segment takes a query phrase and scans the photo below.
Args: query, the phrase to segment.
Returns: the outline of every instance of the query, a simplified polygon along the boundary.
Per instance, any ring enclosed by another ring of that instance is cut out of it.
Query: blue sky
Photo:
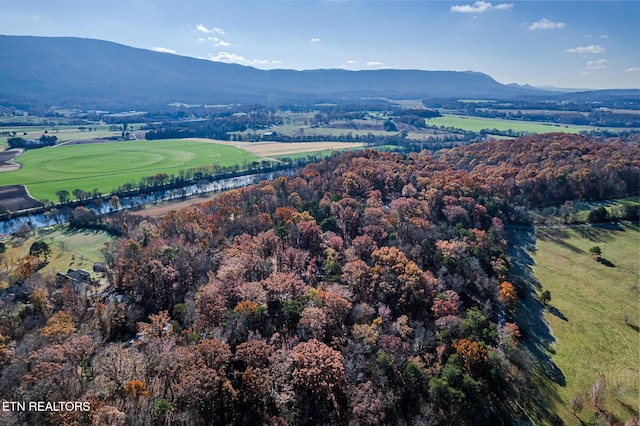
[[[435,70],[469,70],[487,73],[499,82],[591,89],[622,88],[640,88],[640,1],[478,1],[324,0],[233,1],[199,0],[0,0],[0,33],[12,35],[65,36],[86,37],[111,41],[131,46],[218,61],[238,63],[264,69],[280,68],[295,69],[342,68],[350,70],[389,68]]]

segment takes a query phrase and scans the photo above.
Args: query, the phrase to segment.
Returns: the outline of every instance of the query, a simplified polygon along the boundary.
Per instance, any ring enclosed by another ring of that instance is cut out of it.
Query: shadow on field
[[[604,258],[600,257],[597,261],[605,266],[610,267],[615,267],[615,264],[614,264],[610,261]]]
[[[576,246],[565,241],[569,236],[566,230],[556,229],[545,229],[544,231],[538,232],[537,236],[542,240],[546,240],[551,241],[564,247],[570,250],[575,253],[580,254],[585,254],[585,251]],[[534,238],[533,244],[535,244],[535,240]]]
[[[631,405],[617,399],[616,400],[630,415],[637,416],[638,414],[638,412],[636,408]]]
[[[559,310],[555,307],[553,306],[549,306],[548,309],[551,314],[555,316],[564,321],[569,321],[567,317]]]
[[[640,327],[634,324],[628,323],[627,322],[627,326],[639,333],[640,333]]]
[[[611,231],[625,231],[618,223],[604,223],[591,226],[581,226],[573,228],[577,234],[584,238],[594,242],[604,242],[608,241],[612,239]]]
[[[560,419],[554,411],[553,402],[561,401],[557,391],[550,380],[561,386],[566,386],[566,379],[564,374],[554,362],[550,355],[555,339],[544,317],[545,307],[536,296],[542,285],[533,275],[531,267],[535,263],[527,250],[535,247],[536,237],[534,226],[526,227],[519,226],[508,230],[508,236],[509,246],[507,250],[511,260],[511,269],[518,292],[519,298],[516,311],[515,320],[521,333],[521,346],[531,355],[533,366],[530,373],[539,393],[526,409],[534,423],[561,424]],[[564,319],[564,315],[556,309],[557,313]]]

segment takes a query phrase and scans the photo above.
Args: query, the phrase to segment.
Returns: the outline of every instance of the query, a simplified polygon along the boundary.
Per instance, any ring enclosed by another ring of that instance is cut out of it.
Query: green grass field
[[[141,178],[161,173],[174,174],[181,170],[206,165],[216,164],[227,166],[261,160],[248,152],[234,147],[190,140],[162,140],[160,141],[135,141],[98,144],[54,147],[30,150],[16,160],[23,165],[19,170],[0,173],[0,186],[21,184],[25,184],[33,197],[39,200],[57,201],[56,191],[65,190],[71,192],[77,188],[87,191],[98,190],[103,193],[107,193],[128,182],[138,183]]]
[[[16,261],[29,253],[30,246],[36,241],[44,241],[49,245],[51,253],[48,257],[48,264],[40,270],[41,274],[65,272],[70,268],[77,269],[84,269],[91,272],[93,263],[104,260],[101,250],[105,244],[113,241],[113,237],[104,232],[72,230],[65,226],[59,225],[53,227],[36,230],[27,240],[22,240],[12,237],[4,241],[8,250],[3,255],[3,262],[9,264]]]
[[[549,385],[560,398],[556,403],[557,412],[568,425],[579,425],[580,421],[573,415],[570,403],[572,396],[583,393],[586,408],[578,414],[583,421],[592,421],[596,411],[588,402],[588,392],[600,373],[605,373],[608,391],[605,408],[623,422],[632,414],[637,414],[639,409],[640,379],[640,295],[639,291],[640,233],[638,225],[626,224],[617,230],[594,227],[580,227],[555,233],[563,233],[556,242],[551,238],[538,238],[537,251],[531,254],[534,260],[533,273],[542,285],[542,290],[550,290],[552,298],[550,304],[566,317],[566,321],[548,311],[545,315],[556,341],[552,359],[566,376],[566,387],[561,387],[550,381]],[[589,249],[597,244],[602,250],[602,257],[612,264],[608,266],[599,262],[589,253]],[[539,228],[538,234],[554,231],[550,229]]]
[[[447,115],[440,117],[433,118],[427,120],[427,125],[434,126],[454,127],[459,129],[477,132],[484,129],[496,129],[500,131],[506,131],[511,130],[519,132],[526,132],[539,134],[556,132],[577,133],[585,128],[573,126],[535,123],[523,121],[495,119],[452,115]]]

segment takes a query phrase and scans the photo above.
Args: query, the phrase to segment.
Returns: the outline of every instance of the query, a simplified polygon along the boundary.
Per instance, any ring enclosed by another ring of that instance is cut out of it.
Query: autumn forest
[[[576,199],[592,201],[637,195],[640,187],[640,149],[634,141],[595,141],[584,136],[555,133],[467,145],[435,153],[387,153],[371,150],[335,154],[306,166],[294,175],[220,193],[212,199],[156,218],[120,213],[86,219],[75,226],[98,225],[120,236],[103,249],[109,288],[99,293],[75,291],[73,284],[38,272],[39,254],[24,259],[16,272],[29,293],[27,301],[0,300],[0,399],[7,401],[89,401],[91,411],[2,411],[1,424],[290,425],[332,424],[347,425],[434,425],[544,423],[559,422],[532,372],[539,361],[525,346],[527,335],[518,325],[518,301],[534,296],[515,274],[508,253],[507,228],[528,223],[527,210],[563,205]],[[626,217],[637,221],[637,208]]]

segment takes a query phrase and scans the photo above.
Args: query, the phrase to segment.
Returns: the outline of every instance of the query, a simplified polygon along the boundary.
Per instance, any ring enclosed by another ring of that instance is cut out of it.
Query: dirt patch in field
[[[18,149],[14,149],[12,150],[0,151],[0,172],[16,170],[20,168],[20,164],[18,164],[12,161],[19,156],[24,150]]]
[[[16,211],[33,208],[42,207],[44,204],[32,198],[29,194],[24,185],[15,185],[13,186],[8,186],[0,187],[0,211],[7,211],[5,210]]]

